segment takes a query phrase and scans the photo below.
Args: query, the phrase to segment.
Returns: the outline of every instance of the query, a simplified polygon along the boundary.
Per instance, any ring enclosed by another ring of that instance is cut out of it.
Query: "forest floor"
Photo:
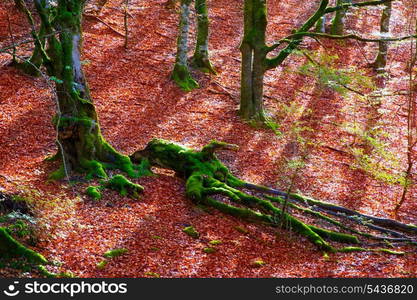
[[[268,129],[254,128],[238,119],[240,53],[238,49],[242,32],[242,0],[209,0],[211,24],[211,58],[219,74],[215,77],[194,72],[201,88],[189,93],[182,92],[169,78],[175,57],[178,16],[175,10],[166,8],[163,0],[130,0],[130,6],[128,50],[124,48],[124,38],[94,17],[86,17],[84,23],[84,67],[99,116],[104,137],[118,150],[127,154],[144,147],[153,137],[168,139],[198,149],[213,139],[240,145],[237,152],[220,153],[219,157],[235,175],[250,182],[286,189],[292,173],[287,161],[302,154],[294,125],[310,127],[303,137],[313,142],[303,167],[295,178],[294,190],[317,199],[325,200],[377,216],[392,217],[393,210],[402,193],[402,186],[378,181],[365,170],[353,167],[356,161],[346,144],[356,139],[340,125],[350,121],[365,127],[371,119],[364,104],[320,85],[313,78],[295,72],[306,60],[304,56],[292,55],[283,66],[267,73],[265,81],[266,106],[270,115],[280,126],[281,136]],[[167,170],[155,170],[158,175],[134,180],[146,188],[139,201],[126,198],[107,190],[102,201],[94,202],[84,195],[85,184],[70,185],[66,182],[47,182],[48,176],[59,164],[44,161],[45,157],[57,151],[54,128],[51,122],[56,107],[48,83],[42,78],[31,78],[8,66],[10,55],[0,54],[0,184],[7,192],[21,194],[33,198],[40,226],[40,242],[36,249],[49,259],[62,262],[61,266],[52,267],[53,271],[70,271],[79,277],[146,277],[159,275],[163,277],[413,277],[417,275],[417,252],[399,256],[366,252],[330,254],[328,259],[303,237],[287,231],[248,223],[215,211],[206,212],[195,206],[185,196],[184,182]],[[315,2],[270,0],[268,35],[270,41],[279,39],[304,22],[315,9]],[[405,170],[405,136],[406,120],[401,97],[383,97],[380,109],[386,112],[379,117],[389,135],[389,150],[399,157],[399,170]],[[376,47],[355,42],[324,42],[323,46],[333,55],[340,56],[337,62],[342,69],[353,65],[363,69],[374,58]],[[7,15],[11,21],[14,39],[20,41],[29,38],[29,27],[23,14],[14,9],[11,3],[3,0],[0,6],[0,48],[10,44]],[[390,53],[388,86],[396,90],[406,88],[407,47],[396,46]],[[360,13],[361,17],[347,23],[348,29],[371,34],[379,29],[380,9],[370,9]],[[118,31],[123,32],[122,0],[109,0],[99,18]],[[413,185],[397,217],[404,222],[417,224],[417,188]],[[103,259],[103,253],[112,248],[127,248],[129,253],[109,261],[105,269],[98,269],[95,265]],[[394,33],[405,33],[406,20],[395,9],[393,26]],[[201,235],[195,240],[182,232],[183,227],[193,225]],[[203,252],[211,240],[222,240],[215,253]],[[321,49],[317,42],[309,40],[302,45],[306,49]],[[29,44],[19,49],[20,55],[30,54]],[[260,267],[253,267],[253,260],[263,260],[266,264]],[[0,276],[16,275],[10,270],[0,270]],[[281,104],[303,109],[284,110]],[[32,273],[18,276],[38,276]]]

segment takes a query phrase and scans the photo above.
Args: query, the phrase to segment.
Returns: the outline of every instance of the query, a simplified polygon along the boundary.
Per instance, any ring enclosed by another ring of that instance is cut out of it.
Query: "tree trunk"
[[[57,142],[63,162],[63,166],[51,175],[51,179],[58,179],[64,177],[73,172],[87,173],[87,179],[95,176],[103,178],[107,177],[105,168],[117,168],[122,170],[132,177],[139,176],[128,157],[120,154],[107,143],[101,134],[98,118],[90,94],[89,89],[82,68],[81,60],[82,36],[81,23],[84,1],[76,0],[58,0],[57,14],[53,25],[49,22],[46,9],[41,0],[36,0],[35,4],[46,32],[50,33],[55,29],[60,29],[59,40],[53,35],[48,37],[47,57],[43,58],[49,74],[55,80],[58,111],[55,121],[58,132]]]
[[[243,119],[257,123],[262,123],[266,120],[263,107],[263,80],[266,69],[265,62],[267,51],[266,52],[265,38],[267,21],[266,0],[245,0],[244,7],[244,36],[240,48],[242,56],[241,77],[240,103],[239,114]]]
[[[175,65],[171,76],[174,81],[185,91],[190,91],[198,87],[197,83],[192,77],[188,65],[188,44],[189,22],[190,8],[191,0],[181,0],[181,6],[179,27],[179,31],[177,43],[177,52]]]
[[[266,119],[263,106],[263,80],[265,72],[278,66],[295,50],[302,41],[302,37],[291,40],[285,48],[279,52],[279,54],[273,58],[267,58],[267,54],[277,48],[273,46],[269,48],[266,44],[267,8],[265,0],[245,0],[244,7],[244,36],[240,48],[242,55],[241,86],[239,115],[245,120],[257,123],[265,123]],[[328,0],[322,0],[318,9],[296,32],[305,32],[311,29],[324,14],[328,4]]]
[[[325,33],[326,31],[326,15],[323,15],[317,22],[315,28],[315,32]]]
[[[379,48],[378,53],[374,62],[372,65],[377,72],[383,72],[386,66],[387,62],[388,46],[388,42],[379,42]],[[380,32],[382,36],[389,33],[390,29],[390,20],[391,16],[392,4],[393,3],[390,2],[386,3],[381,16],[380,28]]]
[[[193,58],[193,65],[197,68],[201,70],[206,73],[216,74],[215,70],[211,63],[209,59],[209,22],[207,5],[206,0],[195,0],[195,7],[197,18],[197,33],[196,46]]]
[[[342,35],[344,30],[344,19],[346,14],[346,10],[345,9],[341,9],[336,11],[334,18],[333,18],[331,27],[330,32],[333,35]],[[351,0],[337,0],[336,2],[336,6],[340,6],[346,3],[351,3]]]

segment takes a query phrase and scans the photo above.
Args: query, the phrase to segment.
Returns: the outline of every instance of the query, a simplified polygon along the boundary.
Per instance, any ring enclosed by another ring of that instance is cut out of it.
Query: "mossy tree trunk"
[[[216,74],[215,70],[210,61],[209,56],[209,21],[207,5],[206,0],[195,0],[195,9],[197,17],[197,32],[196,45],[192,61],[193,61],[193,66],[197,68],[206,73]]]
[[[340,9],[342,10],[337,10],[331,24],[330,33],[333,35],[342,35],[344,30],[344,21],[346,14],[346,9]],[[349,0],[337,0],[336,2],[336,6],[340,6],[344,4],[350,3],[353,1]]]
[[[172,73],[172,79],[185,91],[190,91],[198,87],[197,83],[191,76],[188,64],[188,38],[190,22],[190,10],[191,0],[181,0],[180,18],[179,27],[179,31],[177,41],[177,50],[176,59],[173,72]]]
[[[198,151],[167,141],[159,139],[153,139],[143,150],[137,151],[129,157],[134,162],[140,162],[146,159],[152,165],[173,170],[185,180],[187,197],[195,203],[213,207],[227,214],[250,221],[261,223],[274,227],[283,226],[302,235],[319,248],[328,251],[380,251],[395,254],[400,254],[386,249],[367,249],[359,247],[350,247],[339,249],[334,248],[328,241],[333,241],[352,244],[361,244],[359,237],[383,241],[387,240],[401,242],[415,243],[417,237],[411,238],[393,231],[382,229],[382,226],[391,226],[406,232],[417,234],[417,227],[413,225],[407,225],[392,220],[369,217],[348,209],[294,194],[290,194],[265,187],[244,182],[231,174],[226,166],[218,160],[215,153],[220,150],[237,150],[237,146],[217,141],[213,141]],[[354,229],[327,215],[328,212],[332,216],[336,214],[343,218],[353,215],[352,221],[360,220],[360,224],[368,226],[386,233],[394,234],[394,238],[386,236],[377,236]],[[340,229],[338,231],[307,224],[291,214],[291,212],[299,212],[310,215],[328,223],[331,227]],[[280,208],[286,199],[290,201],[287,211],[283,212]],[[256,190],[260,196],[256,196],[244,191],[244,189]],[[271,197],[263,193],[272,193],[279,197]],[[296,204],[297,200],[301,205]]]
[[[374,69],[378,72],[383,72],[385,68],[387,63],[388,47],[388,42],[379,42],[379,48],[378,53],[373,64]],[[390,21],[392,8],[392,4],[393,3],[390,2],[386,3],[381,16],[380,27],[380,32],[382,36],[387,35],[390,31]]]
[[[198,84],[193,78],[190,72],[188,61],[188,38],[190,23],[190,7],[193,0],[181,0],[180,7],[180,12],[179,31],[177,41],[177,51],[175,65],[171,77],[184,91],[190,91],[200,86]],[[195,7],[197,18],[197,28],[196,45],[192,59],[192,65],[196,68],[207,73],[217,74],[209,58],[209,22],[207,5],[206,0],[195,0]]]
[[[63,162],[62,168],[50,175],[52,179],[57,179],[73,172],[87,173],[87,178],[97,177],[106,178],[105,168],[118,168],[126,172],[129,176],[137,177],[138,173],[128,157],[120,154],[107,143],[101,134],[98,118],[82,68],[81,58],[82,40],[82,33],[81,24],[84,1],[80,0],[58,0],[57,13],[54,20],[50,22],[44,0],[36,0],[35,4],[48,37],[48,49],[43,52],[43,62],[47,69],[48,73],[55,80],[58,111],[55,121],[58,132],[57,142]],[[55,30],[59,31],[58,39],[52,32]]]

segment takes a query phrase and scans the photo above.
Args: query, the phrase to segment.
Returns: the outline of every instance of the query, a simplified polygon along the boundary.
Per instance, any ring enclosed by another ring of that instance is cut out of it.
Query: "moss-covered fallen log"
[[[380,237],[354,229],[342,223],[323,213],[291,203],[290,207],[317,218],[323,219],[334,227],[338,227],[338,231],[307,224],[288,212],[283,212],[280,207],[287,193],[275,190],[274,194],[281,197],[270,197],[258,196],[250,194],[242,189],[253,189],[265,193],[270,193],[271,189],[245,182],[231,174],[227,167],[216,157],[215,152],[219,150],[236,150],[238,146],[216,141],[213,141],[198,151],[167,141],[159,139],[154,139],[142,150],[136,152],[129,157],[133,163],[139,163],[145,160],[151,165],[173,170],[186,181],[186,196],[196,203],[213,207],[227,214],[253,222],[261,223],[276,227],[283,226],[288,229],[296,232],[305,237],[319,248],[328,251],[338,251],[329,241],[360,245],[362,241],[358,238],[374,238],[384,240],[384,237]],[[393,239],[397,241],[413,242],[412,238]],[[319,204],[323,202],[307,198],[302,200]],[[370,249],[355,246],[355,251],[367,251]],[[299,201],[302,196],[290,194],[292,201],[296,197]],[[377,251],[395,254],[401,254],[396,252],[379,250]],[[399,223],[383,221],[390,225]],[[340,251],[347,252],[346,248],[341,248]],[[406,228],[413,228],[410,224]]]

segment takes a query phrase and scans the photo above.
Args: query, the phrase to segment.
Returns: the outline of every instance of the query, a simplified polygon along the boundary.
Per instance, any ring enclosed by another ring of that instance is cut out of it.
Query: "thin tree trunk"
[[[336,11],[334,18],[333,18],[331,27],[330,32],[333,35],[342,35],[344,30],[344,21],[346,13],[346,9],[344,9]],[[336,6],[340,6],[346,3],[350,3],[352,1],[350,0],[337,0],[336,2]]]
[[[316,32],[325,33],[326,31],[326,15],[323,15],[317,22],[316,24],[315,31]]]
[[[216,74],[215,70],[211,63],[209,59],[209,22],[207,5],[206,0],[195,0],[195,7],[197,18],[197,33],[196,46],[193,58],[193,65],[198,68],[204,72],[209,73]]]
[[[413,70],[416,65],[417,61],[417,43],[413,44],[413,42],[410,47],[410,51],[412,56],[409,66],[408,70],[409,74],[409,94],[407,104],[407,166],[404,177],[405,181],[400,201],[396,205],[394,211],[395,216],[397,216],[399,210],[405,201],[406,199],[409,187],[413,184],[413,176],[412,172],[414,164],[414,148],[417,143],[417,105],[416,96],[417,88],[416,75],[413,76]],[[416,23],[416,33],[417,31],[417,21]]]
[[[373,64],[373,66],[377,72],[383,72],[386,66],[387,62],[388,46],[388,42],[379,42],[379,48],[378,53],[375,60]],[[389,33],[390,29],[390,22],[392,7],[392,2],[387,2],[381,16],[380,31],[381,35],[383,35]]]
[[[181,0],[181,6],[179,27],[179,31],[177,43],[177,54],[174,69],[171,76],[174,81],[185,91],[190,91],[198,87],[197,83],[192,77],[188,65],[188,59],[187,55],[188,49],[189,18],[190,12],[190,8],[191,0]]]
[[[257,123],[262,123],[266,120],[263,107],[263,80],[266,69],[265,62],[266,58],[265,39],[267,21],[266,8],[266,0],[246,0],[244,6],[244,37],[240,48],[242,55],[241,88],[241,97],[239,113],[243,119]]]

